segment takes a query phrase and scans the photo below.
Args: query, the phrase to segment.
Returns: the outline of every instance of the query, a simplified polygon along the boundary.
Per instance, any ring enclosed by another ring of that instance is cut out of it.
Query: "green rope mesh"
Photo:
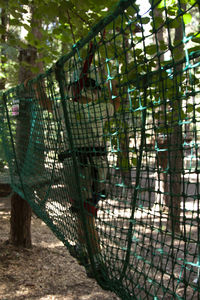
[[[59,60],[55,66],[29,83],[28,87],[18,86],[5,92],[1,98],[4,105],[1,114],[1,132],[9,165],[13,189],[30,204],[36,214],[41,217],[71,252],[79,241],[80,222],[95,277],[102,287],[112,290],[123,299],[197,299],[200,291],[200,208],[199,204],[200,192],[199,174],[200,108],[200,59],[199,2],[195,0],[189,1],[180,1],[152,1],[151,9],[142,15],[134,1],[120,1],[115,10],[92,29],[88,36],[75,45],[70,53]],[[89,218],[93,220],[90,209],[98,199],[98,210],[95,223],[96,236],[88,226]],[[86,76],[96,82],[90,89],[86,88]],[[98,254],[94,259],[94,246],[99,245]],[[121,105],[117,111],[114,104],[119,98]],[[91,46],[94,52],[89,66]],[[48,110],[44,106],[48,101],[52,102]],[[101,270],[101,277],[95,260],[98,260]],[[88,70],[83,72],[84,66],[88,60]],[[85,105],[79,101],[84,98]],[[114,80],[117,85],[114,91]]]

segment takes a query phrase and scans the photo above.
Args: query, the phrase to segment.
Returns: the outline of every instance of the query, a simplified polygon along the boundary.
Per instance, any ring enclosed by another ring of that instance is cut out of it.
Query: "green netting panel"
[[[27,88],[22,85],[7,91],[3,96],[4,109],[1,114],[2,132],[10,168],[13,189],[29,202],[36,214],[40,216],[71,251],[77,243],[86,244],[89,257],[97,280],[102,286],[115,292],[123,299],[197,299],[200,290],[199,271],[200,264],[199,187],[200,80],[199,13],[199,2],[194,0],[187,3],[180,1],[153,1],[150,10],[141,16],[134,1],[121,1],[113,12],[93,28],[88,36],[75,45],[70,53],[62,58],[48,71],[30,82]],[[95,223],[91,210],[98,201],[98,209]],[[115,104],[120,98],[121,105],[118,111]],[[96,262],[100,265],[100,274]]]

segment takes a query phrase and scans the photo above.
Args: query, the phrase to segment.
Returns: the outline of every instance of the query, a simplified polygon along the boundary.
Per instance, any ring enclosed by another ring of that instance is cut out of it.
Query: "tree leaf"
[[[172,19],[168,18],[168,22],[164,25],[166,26],[164,27],[175,28],[179,27],[181,23],[180,24],[180,19]]]
[[[10,19],[9,24],[15,26],[23,26],[23,23],[17,19]]]
[[[194,110],[194,106],[191,104],[187,104],[186,111],[188,113],[192,112]]]
[[[143,24],[148,24],[150,22],[150,18],[148,17],[145,17],[141,18],[142,25]]]
[[[185,24],[189,24],[192,20],[192,18],[191,14],[187,13],[183,15],[183,20]]]
[[[134,156],[131,160],[131,162],[133,166],[137,166],[137,158],[135,157]]]
[[[156,53],[157,51],[157,46],[155,45],[148,45],[150,46],[146,46],[145,52],[150,55],[152,55]]]
[[[158,28],[164,23],[164,21],[162,17],[158,16],[156,16],[155,18],[154,16],[155,27]]]

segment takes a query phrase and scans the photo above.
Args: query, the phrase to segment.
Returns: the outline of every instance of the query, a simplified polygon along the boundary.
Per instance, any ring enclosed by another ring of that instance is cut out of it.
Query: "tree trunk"
[[[120,125],[120,129],[122,132],[121,136],[119,138],[120,153],[118,154],[117,161],[117,166],[119,167],[123,183],[126,185],[130,185],[131,179],[131,172],[129,158],[129,141],[130,143],[128,131],[126,128],[128,125],[129,127],[128,120],[120,120],[120,124],[124,125]],[[129,41],[127,36],[124,33],[123,40],[124,46],[127,50],[129,46]],[[125,55],[126,62],[127,66],[129,63],[129,56],[127,51]],[[126,105],[129,101],[127,95],[127,97],[121,105]]]
[[[4,31],[6,31],[2,34],[1,35],[1,42],[2,46],[1,51],[1,72],[5,74],[6,71],[5,66],[7,59],[5,51],[5,45],[7,38],[7,34],[6,34],[8,23],[8,19],[9,21],[8,15],[5,9],[3,7],[1,10],[1,26]],[[6,77],[2,77],[4,78],[0,78],[0,90],[1,90],[5,89]]]
[[[158,196],[156,200],[156,204],[159,205],[159,210],[165,210],[167,207],[169,210],[169,198],[168,194],[169,190],[168,175],[166,172],[168,158],[168,154],[167,151],[162,151],[158,152],[158,164],[161,168],[157,174],[155,191],[159,191]],[[155,40],[155,44],[157,42],[159,47],[160,47],[161,42],[164,42],[164,32],[163,28],[162,28],[157,31],[156,35],[157,41]],[[156,142],[159,149],[165,149],[168,147],[167,142],[164,138],[158,138]],[[161,11],[157,8],[155,8],[153,12],[154,12],[154,17],[157,17],[162,18],[162,11]],[[164,56],[163,54],[159,56],[158,65],[158,70],[161,66],[161,62],[165,61],[164,60]],[[166,110],[164,103],[160,106],[161,115],[164,116],[165,114],[165,108]],[[159,122],[159,126],[163,126],[164,128],[164,119],[160,119]],[[164,102],[167,99],[163,99]]]
[[[157,183],[159,189],[161,193],[161,198],[159,202],[163,205],[167,206],[169,215],[167,227],[174,232],[180,232],[180,216],[181,194],[182,185],[181,182],[181,178],[183,162],[182,143],[182,128],[179,124],[179,113],[182,108],[182,103],[179,97],[179,90],[178,81],[176,80],[176,76],[181,76],[175,73],[180,73],[182,69],[182,65],[181,64],[174,68],[174,84],[176,88],[177,99],[173,100],[171,104],[171,107],[173,111],[173,119],[171,122],[170,126],[172,129],[172,133],[168,133],[166,137],[161,140],[157,139],[158,147],[161,149],[167,149],[167,151],[160,152],[158,155],[158,163],[161,168],[161,171],[158,175],[158,180],[159,184]],[[180,24],[175,30],[175,42],[183,40],[183,32],[182,23],[180,19]],[[164,40],[163,30],[159,30],[157,34],[157,39],[159,43]],[[156,8],[154,11],[155,16],[162,17],[162,13]],[[182,44],[175,50],[184,55],[183,52],[183,46]],[[164,116],[165,105],[160,106]],[[160,124],[164,125],[164,121],[160,120]],[[164,57],[160,57],[160,61],[162,61]],[[185,11],[185,4],[183,8]],[[167,168],[168,170],[166,174]]]
[[[32,211],[27,201],[26,201],[22,198],[16,193],[14,193],[11,198],[11,211],[10,226],[11,224],[10,231],[10,242],[14,245],[20,247],[30,248],[32,246],[31,239],[31,215]]]
[[[31,247],[31,217],[32,211],[27,201],[22,198],[18,194],[14,193],[11,200],[10,238],[10,243],[16,246],[27,247]],[[16,152],[17,158],[20,163],[19,165],[20,171],[22,170],[28,145],[29,138],[30,132],[30,106],[29,102],[23,101],[24,102],[19,104],[19,114],[17,122],[16,135]],[[19,76],[19,83],[23,83],[27,79],[31,79],[36,75],[31,72],[30,67],[25,67],[22,62],[25,62],[30,65],[38,68],[39,71],[42,71],[42,62],[37,63],[37,51],[34,47],[30,46],[28,48],[20,51],[19,60],[20,65]],[[33,33],[36,38],[40,38],[39,27],[33,24]],[[35,24],[33,10],[32,12],[32,23]],[[26,98],[26,91],[24,92],[23,98]],[[30,98],[30,94],[27,94],[27,97]],[[33,194],[30,190],[29,195]]]
[[[172,123],[172,127],[174,123],[175,124],[172,128],[172,132],[170,142],[169,160],[170,172],[170,208],[169,212],[170,216],[170,219],[168,223],[173,232],[180,233],[180,218],[182,194],[182,179],[183,157],[183,153],[182,146],[183,140],[182,127],[179,123],[179,115],[182,111],[181,88],[182,82],[178,83],[177,77],[181,78],[180,77],[181,72],[183,68],[182,64],[178,64],[174,69],[174,85],[176,85],[176,95],[177,99],[172,102],[173,118]],[[175,35],[174,42],[183,41],[183,25],[180,19],[180,24],[175,30]],[[175,50],[182,54],[182,58],[184,55],[183,43]],[[181,8],[186,11],[186,6],[184,3]],[[180,55],[178,59],[180,61]]]
[[[10,231],[10,243],[16,246],[25,247],[31,247],[31,215],[32,211],[27,201],[22,198],[18,194],[14,193],[11,199],[11,208]],[[16,135],[15,139],[16,149],[16,153],[18,164],[18,172],[22,171],[25,160],[26,153],[28,145],[30,130],[30,104],[24,101],[21,103],[19,103],[19,115],[17,118]],[[23,66],[21,62],[30,62],[35,60],[35,49],[32,49],[32,47],[28,47],[27,49],[20,51],[19,60],[20,65],[19,76],[19,82],[22,83],[28,78],[32,75],[31,71]],[[27,95],[23,95],[25,99]]]
[[[172,133],[171,142],[171,150],[169,151],[169,155],[170,177],[170,200],[169,211],[170,219],[168,223],[169,227],[169,228],[173,230],[173,232],[180,232],[180,210],[182,194],[181,192],[182,190],[182,180],[181,176],[182,172],[182,165],[183,161],[182,152],[182,127],[177,125],[174,129],[174,132]]]

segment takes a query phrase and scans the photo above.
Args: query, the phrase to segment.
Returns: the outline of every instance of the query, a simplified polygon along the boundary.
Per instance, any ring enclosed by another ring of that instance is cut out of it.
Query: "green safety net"
[[[87,36],[74,45],[70,53],[60,59],[51,69],[29,82],[27,86],[21,85],[6,91],[1,97],[1,132],[9,165],[13,190],[29,202],[35,213],[47,224],[73,255],[78,243],[86,244],[86,248],[80,260],[87,254],[89,261],[83,263],[87,269],[90,263],[95,277],[103,288],[112,290],[123,299],[198,299],[200,289],[200,176],[199,152],[200,144],[200,59],[199,2],[195,0],[187,1],[151,1],[151,7],[143,14],[134,0],[119,2],[106,18],[93,27]],[[120,108],[116,107],[120,99]]]

